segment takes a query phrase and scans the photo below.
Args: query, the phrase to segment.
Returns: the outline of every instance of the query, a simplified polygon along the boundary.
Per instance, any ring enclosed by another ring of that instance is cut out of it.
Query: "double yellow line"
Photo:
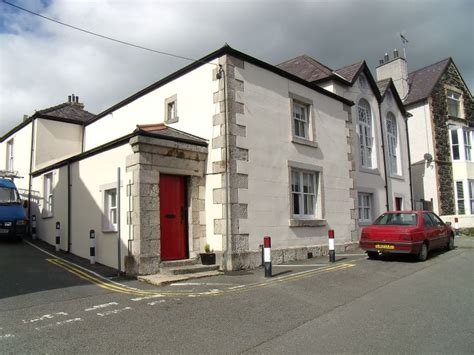
[[[50,257],[47,261],[69,272],[86,281],[93,283],[99,287],[110,291],[138,296],[144,299],[159,297],[187,296],[191,297],[210,296],[215,296],[233,293],[238,293],[254,289],[261,288],[277,284],[301,279],[320,274],[327,273],[354,267],[354,264],[343,263],[317,269],[313,269],[275,278],[260,282],[244,285],[241,287],[230,287],[222,290],[218,290],[198,292],[191,292],[187,291],[179,292],[160,292],[149,290],[141,290],[107,280],[101,277],[95,275],[64,260]]]
[[[77,267],[72,264],[60,259],[54,258],[45,259],[52,264],[57,266],[71,273],[84,280],[92,283],[100,287],[111,291],[139,296],[148,296],[157,294],[157,292],[136,289],[132,288],[116,283],[103,279],[83,270],[83,269]]]

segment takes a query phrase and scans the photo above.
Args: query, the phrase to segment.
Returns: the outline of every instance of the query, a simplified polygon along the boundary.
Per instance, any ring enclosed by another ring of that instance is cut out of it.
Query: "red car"
[[[435,213],[428,211],[395,211],[382,214],[372,225],[363,228],[359,244],[361,249],[366,251],[369,258],[373,259],[377,258],[380,254],[391,253],[414,254],[420,262],[426,260],[429,251],[434,249],[443,248],[449,250],[454,249],[454,232],[452,228],[449,224],[445,224]]]

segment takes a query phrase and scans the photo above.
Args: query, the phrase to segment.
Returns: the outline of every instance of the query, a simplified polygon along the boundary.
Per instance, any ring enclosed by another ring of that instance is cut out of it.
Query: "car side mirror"
[[[27,208],[28,206],[28,202],[29,201],[25,200],[23,202],[23,208]]]
[[[446,225],[451,226],[452,224],[452,223],[448,221],[447,223],[446,221]]]

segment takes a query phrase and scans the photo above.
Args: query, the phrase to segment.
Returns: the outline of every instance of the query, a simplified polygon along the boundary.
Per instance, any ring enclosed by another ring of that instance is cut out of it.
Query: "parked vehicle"
[[[380,254],[399,253],[404,254],[412,254],[416,255],[418,260],[422,261],[426,260],[429,250],[443,248],[450,250],[454,248],[454,230],[449,224],[445,224],[435,213],[428,211],[396,211],[382,214],[372,225],[363,228],[359,244],[361,249],[366,251],[369,258],[373,259],[377,258]]]
[[[19,241],[28,233],[28,221],[25,214],[24,207],[26,207],[26,201],[22,202],[17,189],[14,183],[11,179],[5,178],[0,176],[0,239],[9,239]]]

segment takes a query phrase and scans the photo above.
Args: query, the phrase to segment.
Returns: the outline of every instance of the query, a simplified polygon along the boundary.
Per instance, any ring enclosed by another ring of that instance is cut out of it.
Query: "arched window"
[[[358,104],[358,128],[359,138],[360,158],[361,166],[367,168],[372,168],[372,153],[373,145],[372,124],[371,109],[369,104],[365,99],[361,99]]]
[[[398,136],[396,119],[394,113],[388,112],[386,121],[387,127],[388,151],[390,172],[393,174],[398,174],[397,154],[398,146]]]

